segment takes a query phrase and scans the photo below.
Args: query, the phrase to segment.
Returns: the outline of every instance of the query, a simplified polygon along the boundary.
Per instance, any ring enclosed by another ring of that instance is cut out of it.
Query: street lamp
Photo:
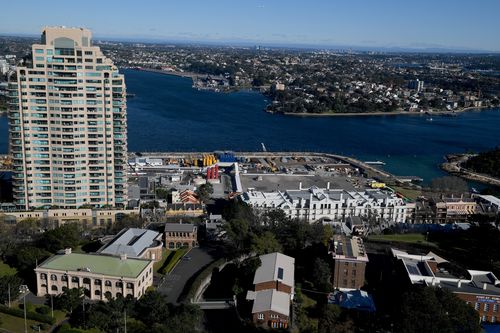
[[[23,296],[23,300],[24,318],[24,332],[27,333],[27,322],[26,305],[26,299],[25,301],[26,296],[29,292],[29,289],[26,289]]]

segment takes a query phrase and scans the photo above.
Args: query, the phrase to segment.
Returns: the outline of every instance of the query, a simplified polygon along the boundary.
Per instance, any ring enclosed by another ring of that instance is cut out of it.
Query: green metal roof
[[[48,259],[39,266],[41,268],[66,271],[86,271],[87,269],[92,273],[119,277],[136,278],[148,265],[152,261],[146,260],[128,258],[123,260],[118,257],[102,255],[90,254],[70,253],[72,254],[58,254]]]

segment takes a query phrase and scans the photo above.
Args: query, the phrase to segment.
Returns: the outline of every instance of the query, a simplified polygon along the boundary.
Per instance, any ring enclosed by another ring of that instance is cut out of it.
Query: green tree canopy
[[[42,234],[38,242],[38,246],[50,252],[54,253],[61,249],[70,248],[75,248],[80,243],[81,239],[80,232],[77,224],[72,223],[66,224],[52,230],[49,230]]]
[[[282,251],[282,248],[280,244],[273,233],[269,231],[265,231],[260,235],[253,233],[251,237],[251,251],[259,255]]]
[[[196,193],[200,201],[205,202],[207,202],[212,194],[213,194],[213,186],[211,183],[207,182],[207,183],[201,185],[197,188]]]
[[[412,290],[403,295],[400,312],[398,325],[401,332],[414,333],[428,332],[433,333],[479,333],[481,329],[477,312],[463,301],[459,299],[449,291],[445,289],[428,287],[420,287]]]
[[[73,288],[71,289],[64,287],[62,293],[58,295],[53,297],[53,304],[54,308],[66,311],[70,313],[80,305],[83,299],[84,294],[83,292],[83,288]],[[47,303],[51,300],[48,298]]]
[[[19,288],[22,283],[21,279],[15,275],[11,275],[5,276],[0,277],[0,304],[6,304],[9,299],[9,288],[10,290],[10,298],[12,302],[18,297],[19,293]]]

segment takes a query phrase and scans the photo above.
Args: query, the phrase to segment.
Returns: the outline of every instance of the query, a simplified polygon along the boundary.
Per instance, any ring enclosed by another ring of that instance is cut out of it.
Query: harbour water
[[[444,174],[439,168],[445,154],[486,150],[500,145],[500,109],[465,112],[454,117],[434,116],[431,122],[426,115],[408,116],[404,115],[352,117],[294,117],[270,114],[262,111],[267,103],[266,98],[258,92],[248,91],[221,93],[191,89],[191,79],[161,74],[125,69],[127,91],[136,95],[128,99],[128,138],[129,151],[209,151],[218,150],[257,151],[262,149],[261,142],[270,151],[315,151],[332,152],[365,160],[381,160],[387,163],[385,169],[395,174],[420,176],[426,181]],[[6,153],[8,140],[7,117],[3,115],[0,119],[0,153]]]

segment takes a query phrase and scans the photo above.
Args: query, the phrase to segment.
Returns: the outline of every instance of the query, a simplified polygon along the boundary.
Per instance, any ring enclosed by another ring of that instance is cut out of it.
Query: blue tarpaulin
[[[342,308],[359,310],[362,311],[375,312],[376,308],[372,298],[367,292],[359,290],[354,290],[352,291],[336,291],[328,295],[328,303],[338,305]]]
[[[500,333],[500,325],[484,325],[483,328],[483,332],[486,333]]]

